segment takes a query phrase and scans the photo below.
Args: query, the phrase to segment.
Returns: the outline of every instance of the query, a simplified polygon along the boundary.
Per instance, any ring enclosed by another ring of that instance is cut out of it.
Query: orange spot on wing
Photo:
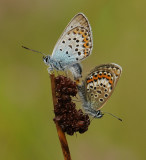
[[[85,57],[89,56],[88,55],[87,52],[84,52]]]
[[[84,38],[84,42],[86,38],[86,37],[87,36],[81,33]]]
[[[104,75],[105,78],[109,80],[111,78],[106,75]]]
[[[111,84],[114,82],[110,79],[109,82]]]
[[[102,78],[102,75],[98,75],[98,78]]]
[[[87,80],[87,83],[93,82],[93,79],[89,79],[91,80]]]
[[[103,78],[103,77],[107,79],[108,81],[109,79],[109,83],[112,84],[113,84],[113,79],[112,81],[110,76],[109,78],[107,75],[101,74],[103,75],[98,75],[97,77],[93,77],[94,80],[97,80],[99,78]]]
[[[108,76],[103,74],[103,77],[106,78],[108,78],[106,77]]]
[[[83,46],[86,48],[89,48],[89,44],[88,46],[86,42]]]

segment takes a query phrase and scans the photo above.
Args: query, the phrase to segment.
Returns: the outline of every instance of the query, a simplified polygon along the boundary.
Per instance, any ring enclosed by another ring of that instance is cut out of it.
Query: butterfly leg
[[[50,74],[54,73],[53,68],[54,67],[49,66],[51,67],[47,67],[49,68],[47,69],[49,74]]]

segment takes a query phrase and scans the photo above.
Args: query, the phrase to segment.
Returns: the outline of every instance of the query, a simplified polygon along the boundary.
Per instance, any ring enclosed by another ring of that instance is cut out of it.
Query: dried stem
[[[56,124],[57,131],[61,145],[63,154],[64,156],[64,160],[71,160],[71,157],[68,145],[65,134],[62,130],[60,126],[59,126],[57,122],[55,122]],[[57,104],[57,101],[55,87],[55,75],[54,74],[50,74],[51,82],[52,91],[53,103],[55,107],[55,104]]]

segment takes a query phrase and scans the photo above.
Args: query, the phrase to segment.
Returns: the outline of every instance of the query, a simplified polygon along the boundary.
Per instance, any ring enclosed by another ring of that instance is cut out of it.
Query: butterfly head
[[[104,114],[99,110],[98,110],[95,115],[94,118],[102,118]]]
[[[46,65],[50,64],[50,59],[52,58],[48,55],[49,56],[43,56],[43,60]]]

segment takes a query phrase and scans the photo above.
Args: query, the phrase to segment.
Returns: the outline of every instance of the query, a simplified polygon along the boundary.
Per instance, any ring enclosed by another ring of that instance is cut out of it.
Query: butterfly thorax
[[[66,66],[64,65],[63,64],[61,60],[60,61],[54,60],[51,56],[47,55],[49,56],[43,57],[43,60],[45,64],[50,66],[50,69],[51,67],[53,71],[53,69],[60,70],[65,70]]]

